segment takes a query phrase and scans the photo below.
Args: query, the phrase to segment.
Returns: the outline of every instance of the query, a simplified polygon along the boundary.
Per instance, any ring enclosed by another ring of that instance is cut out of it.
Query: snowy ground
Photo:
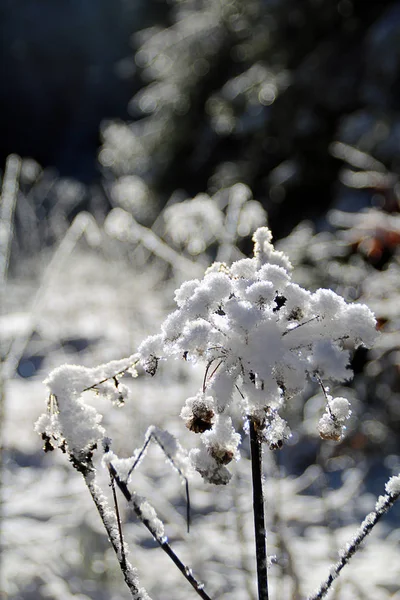
[[[19,369],[6,380],[3,428],[3,491],[2,564],[0,590],[6,598],[17,600],[120,600],[130,597],[83,480],[60,452],[42,453],[42,439],[32,430],[35,421],[46,406],[46,389],[42,382],[51,369],[66,362],[91,366],[130,355],[144,337],[154,332],[171,307],[176,280],[166,280],[155,263],[130,264],[129,255],[102,247],[94,251],[81,241],[46,280],[22,275],[9,281],[6,311],[1,323],[3,342],[27,340],[14,346]],[[269,538],[268,553],[277,557],[270,570],[271,599],[306,598],[327,574],[328,565],[336,559],[336,550],[350,538],[365,514],[374,508],[375,499],[362,481],[367,470],[367,456],[361,462],[337,452],[333,442],[323,442],[325,449],[316,451],[314,464],[303,466],[304,473],[287,473],[290,453],[299,457],[311,443],[318,447],[317,433],[303,441],[304,428],[282,455],[265,451],[265,482]],[[190,565],[213,598],[223,600],[234,597],[240,600],[256,598],[248,447],[242,446],[242,459],[234,465],[232,482],[223,488],[206,484],[196,476],[191,485],[192,529],[186,534],[184,489],[177,474],[168,465],[159,448],[152,447],[132,480],[137,493],[147,497],[165,522],[169,540],[186,565]],[[176,434],[184,447],[193,447],[193,435],[178,416],[185,399],[195,394],[204,373],[183,361],[161,368],[155,379],[148,376],[126,381],[132,391],[132,400],[119,409],[93,394],[90,400],[104,416],[104,422],[113,439],[113,449],[122,457],[141,444],[148,426],[154,424]],[[400,521],[385,519],[374,529],[363,549],[345,569],[331,597],[342,600],[365,598],[377,600],[400,598]],[[131,549],[130,560],[138,569],[140,581],[154,600],[191,599],[197,596],[160,550],[120,499],[125,537]],[[321,467],[330,464],[330,473],[325,476]],[[104,487],[108,490],[108,480],[103,473]]]

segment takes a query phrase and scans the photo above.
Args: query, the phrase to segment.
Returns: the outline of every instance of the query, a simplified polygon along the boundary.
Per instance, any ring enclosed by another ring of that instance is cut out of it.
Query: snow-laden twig
[[[172,466],[179,474],[185,483],[187,514],[186,513],[187,530],[189,533],[190,525],[190,505],[189,482],[189,478],[192,474],[192,470],[188,455],[183,449],[176,438],[167,431],[151,425],[146,432],[144,444],[141,449],[137,452],[132,461],[128,459],[123,460],[125,464],[128,463],[128,467],[126,475],[122,476],[121,471],[119,468],[117,470],[121,479],[128,481],[132,473],[143,457],[152,439],[162,450]]]
[[[121,394],[120,386],[117,377],[128,371],[135,375],[134,367],[138,359],[136,354],[125,359],[114,361],[91,369],[74,365],[64,365],[54,370],[45,382],[51,392],[47,412],[38,419],[35,428],[45,442],[45,450],[51,450],[57,447],[68,453],[71,463],[83,476],[101,518],[117,557],[126,582],[134,598],[138,600],[147,600],[147,593],[140,589],[135,572],[127,560],[120,523],[115,512],[110,510],[103,494],[95,479],[95,469],[92,461],[93,453],[101,443],[107,448],[108,444],[104,428],[100,425],[102,418],[95,408],[85,404],[82,397],[84,392],[94,389],[100,393],[104,393],[114,399]],[[116,483],[136,514],[162,548],[203,600],[210,600],[202,584],[195,579],[190,568],[184,565],[172,549],[164,535],[164,526],[149,503],[128,489],[127,482],[135,466],[141,459],[150,440],[155,439],[175,468],[186,481],[186,490],[188,495],[187,477],[190,470],[190,464],[177,440],[170,434],[155,427],[150,427],[147,433],[144,447],[131,459],[119,459],[108,449],[104,458],[112,479],[112,484]],[[123,473],[123,479],[111,462],[114,458]],[[114,381],[115,394],[111,394],[108,383]]]
[[[65,449],[71,454],[79,458],[94,450],[103,439],[105,435],[105,429],[100,425],[102,417],[93,406],[86,405],[81,395],[88,390],[95,389],[98,393],[102,393],[115,403],[119,404],[123,403],[128,392],[128,388],[119,382],[118,376],[130,371],[134,377],[136,373],[134,366],[137,362],[137,355],[133,355],[127,358],[113,361],[95,368],[87,368],[75,365],[63,365],[55,369],[44,382],[48,387],[50,392],[47,412],[41,415],[35,425],[35,429],[42,437],[50,449],[57,447]]]
[[[390,478],[385,487],[387,493],[383,496],[380,496],[373,511],[368,514],[353,537],[339,553],[339,560],[335,564],[331,566],[329,574],[326,580],[320,586],[316,592],[310,596],[308,600],[320,600],[324,598],[343,568],[359,548],[362,542],[381,518],[394,504],[398,499],[400,495],[400,475]]]
[[[200,583],[193,575],[192,571],[189,567],[184,565],[168,542],[168,538],[164,534],[164,528],[162,523],[157,516],[152,506],[145,500],[129,490],[127,483],[119,478],[118,474],[111,461],[108,466],[110,472],[121,492],[140,520],[144,524],[163,551],[167,554],[177,567],[185,578],[203,600],[212,600],[206,592],[204,588],[204,584]]]
[[[115,512],[109,506],[107,500],[96,482],[95,473],[93,466],[84,463],[78,459],[70,457],[76,469],[81,472],[108,535],[111,544],[115,553],[126,583],[134,600],[151,600],[145,589],[140,587],[137,572],[127,559],[127,549],[126,544],[121,536],[119,525]]]
[[[92,389],[103,390],[109,396],[110,389],[102,388],[110,379],[114,380],[116,398],[119,399],[121,392],[117,376],[135,368],[135,354],[126,359],[111,362],[93,369],[72,365],[64,365],[54,370],[45,382],[50,391],[50,395],[47,410],[36,422],[35,429],[43,437],[45,452],[58,447],[68,454],[70,462],[82,475],[97,509],[116,555],[126,583],[134,600],[150,600],[146,591],[140,587],[136,572],[127,559],[127,549],[124,542],[119,520],[115,512],[109,508],[107,500],[96,481],[96,470],[93,464],[93,455],[106,432],[100,424],[102,417],[95,408],[85,404],[82,398],[83,392]]]

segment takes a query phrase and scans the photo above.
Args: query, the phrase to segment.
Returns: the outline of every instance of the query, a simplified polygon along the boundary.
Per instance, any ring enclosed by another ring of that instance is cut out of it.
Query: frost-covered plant
[[[187,247],[190,254],[195,255],[202,253],[210,243],[216,239],[223,226],[223,215],[219,209],[217,204],[207,194],[199,194],[195,198],[178,203],[166,208],[164,212],[167,233],[178,246]]]
[[[207,270],[203,278],[186,282],[176,291],[175,298],[178,307],[163,323],[160,334],[149,337],[141,344],[136,355],[93,369],[67,365],[55,370],[46,381],[50,391],[48,412],[39,419],[35,429],[42,435],[47,451],[57,446],[69,455],[71,462],[83,475],[102,518],[133,597],[147,596],[139,587],[134,569],[128,563],[121,529],[97,484],[93,456],[97,449],[103,447],[105,454],[103,462],[110,474],[112,486],[116,483],[138,516],[202,598],[209,598],[204,589],[171,550],[162,525],[151,506],[130,489],[130,476],[152,438],[164,449],[168,459],[184,478],[189,477],[191,464],[207,482],[226,485],[232,476],[226,465],[238,459],[243,430],[249,433],[252,461],[254,516],[259,599],[268,599],[267,563],[262,482],[262,444],[277,450],[291,436],[290,428],[283,415],[284,406],[302,391],[310,378],[318,382],[326,398],[326,409],[317,426],[323,439],[341,440],[351,411],[348,399],[331,395],[325,381],[343,382],[351,378],[350,349],[362,345],[370,347],[377,336],[374,316],[366,305],[349,304],[332,291],[323,289],[311,293],[291,281],[291,265],[286,255],[274,249],[268,228],[259,228],[254,235],[254,257],[237,260],[231,266],[217,262]],[[184,404],[180,414],[188,429],[201,435],[202,446],[191,449],[188,460],[182,448],[173,437],[155,428],[149,429],[143,450],[135,451],[131,458],[121,460],[112,451],[98,412],[84,403],[84,392],[93,390],[118,404],[127,399],[127,390],[119,378],[129,370],[133,376],[140,365],[148,374],[155,375],[160,361],[171,358],[203,363],[205,368],[202,388]],[[378,518],[398,498],[398,482],[396,478],[388,484],[387,495],[377,509]],[[372,516],[360,534],[365,537],[377,520]],[[352,554],[343,552],[336,576]],[[236,403],[241,412],[242,421],[235,420]],[[322,598],[332,579],[316,596]],[[353,549],[359,548],[358,536]]]
[[[212,196],[204,193],[189,199],[177,201],[177,195],[172,196],[169,203],[150,229],[138,223],[138,210],[129,207],[123,201],[132,181],[139,189],[139,202],[142,191],[136,177],[122,177],[111,187],[110,198],[118,198],[120,206],[111,210],[104,223],[104,230],[107,235],[129,246],[133,244],[145,251],[145,256],[155,256],[171,265],[181,282],[183,277],[201,275],[210,263],[212,255],[218,261],[229,261],[242,255],[238,249],[240,240],[250,235],[252,231],[264,225],[267,220],[266,213],[259,201],[253,199],[251,190],[247,185],[240,183],[220,190]]]
[[[134,365],[138,360],[137,354],[120,361],[116,361],[91,369],[74,365],[64,365],[54,370],[45,382],[50,390],[47,412],[42,415],[36,423],[35,428],[44,441],[44,451],[50,451],[58,447],[69,456],[70,462],[83,476],[115,552],[126,583],[134,600],[150,600],[146,590],[140,586],[136,571],[127,559],[128,549],[123,538],[115,490],[115,481],[129,504],[160,546],[170,557],[201,598],[210,600],[203,587],[194,577],[191,570],[185,566],[172,549],[164,532],[164,526],[147,500],[130,491],[127,485],[130,474],[143,455],[149,442],[153,437],[163,449],[179,473],[186,479],[190,469],[187,458],[179,443],[169,434],[151,426],[147,434],[144,449],[135,453],[131,459],[120,459],[110,449],[111,440],[107,438],[105,430],[101,423],[102,417],[95,408],[87,405],[83,399],[83,393],[92,390],[106,397],[116,404],[123,404],[127,396],[127,387],[120,383],[119,377],[128,371],[133,377],[137,375]],[[96,476],[96,469],[93,461],[94,453],[101,446],[104,452],[103,463],[109,471],[115,506],[115,513],[110,507]]]
[[[350,415],[349,402],[343,398],[334,398],[326,393],[321,380],[345,381],[351,378],[348,347],[371,346],[376,338],[375,317],[365,305],[350,305],[332,291],[320,289],[313,294],[290,281],[291,266],[287,257],[273,248],[271,232],[266,228],[259,228],[254,236],[254,258],[238,260],[230,267],[223,263],[216,263],[208,269],[203,279],[186,282],[177,290],[175,298],[178,308],[162,324],[162,333],[147,339],[139,348],[142,366],[153,375],[160,359],[172,356],[206,363],[206,369],[202,389],[185,403],[180,415],[190,430],[201,434],[203,445],[189,452],[193,465],[206,481],[216,484],[226,484],[231,476],[226,465],[239,457],[238,448],[242,437],[233,424],[230,412],[234,391],[238,392],[240,408],[250,435],[252,460],[255,534],[259,598],[268,598],[264,514],[261,474],[261,443],[265,442],[273,449],[281,447],[290,434],[289,426],[280,413],[285,403],[303,390],[309,376],[320,381],[327,398],[327,408],[318,425],[321,437],[338,440],[342,438],[346,420]]]
[[[290,428],[281,415],[284,404],[303,390],[308,379],[346,381],[352,377],[349,348],[364,345],[370,348],[376,337],[374,314],[364,305],[347,303],[333,291],[320,289],[312,293],[291,282],[291,266],[287,257],[273,248],[270,230],[261,227],[254,235],[254,257],[236,261],[231,267],[217,262],[208,269],[203,279],[188,281],[177,290],[175,298],[178,307],[164,322],[161,333],[145,340],[139,348],[142,366],[153,375],[161,358],[174,357],[205,362],[206,370],[202,389],[185,403],[181,415],[189,429],[202,435],[203,447],[190,451],[195,468],[211,483],[227,483],[231,477],[225,465],[237,457],[241,436],[232,423],[230,408],[235,391],[245,422],[249,419],[256,424],[258,435],[272,448],[279,448],[290,435]],[[346,420],[350,416],[349,403],[343,398],[334,398],[327,394],[327,408],[319,424],[321,437],[338,440],[342,438]]]
[[[239,183],[225,189],[221,190],[211,197],[206,194],[198,194],[195,198],[175,203],[167,207],[163,213],[167,238],[176,246],[187,249],[190,255],[198,255],[202,253],[213,243],[219,243],[217,260],[228,260],[232,251],[239,239],[248,236],[253,231],[267,222],[266,213],[259,201],[252,199],[252,193],[249,187],[241,183]]]

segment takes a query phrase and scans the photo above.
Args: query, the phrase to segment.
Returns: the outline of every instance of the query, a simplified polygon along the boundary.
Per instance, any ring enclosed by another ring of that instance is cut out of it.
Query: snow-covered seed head
[[[213,425],[214,412],[212,408],[212,398],[200,393],[196,396],[187,400],[181,412],[181,416],[185,423],[187,428],[195,433],[203,433],[206,431],[211,429]]]
[[[326,411],[321,418],[318,424],[318,430],[321,438],[330,440],[339,441],[343,440],[345,429],[345,423],[350,417],[351,413],[349,401],[345,398],[339,397],[334,398],[328,395],[327,397],[328,401]]]
[[[210,454],[215,460],[218,464],[225,465],[229,464],[233,460],[234,456],[233,451],[217,444],[214,446],[210,446],[209,450]]]
[[[275,411],[271,411],[271,414],[267,418],[263,430],[263,439],[269,446],[272,451],[283,447],[284,441],[291,437],[291,431],[286,421]]]
[[[349,367],[350,349],[362,345],[370,348],[377,335],[374,316],[366,305],[349,303],[332,291],[322,289],[310,292],[291,281],[291,265],[286,255],[274,249],[270,229],[263,227],[254,233],[254,256],[236,261],[230,266],[217,262],[207,270],[203,278],[184,283],[175,295],[178,308],[163,323],[160,334],[145,341],[139,349],[140,362],[149,372],[153,372],[154,358],[183,358],[205,364],[204,382],[200,393],[186,402],[181,415],[190,431],[200,433],[204,446],[191,454],[195,468],[209,481],[224,483],[229,479],[225,466],[231,454],[237,459],[238,440],[232,438],[228,443],[226,436],[231,428],[240,441],[240,436],[231,425],[222,427],[223,418],[229,417],[231,406],[236,396],[244,421],[249,417],[259,422],[259,436],[272,448],[279,448],[290,435],[290,430],[280,413],[284,404],[303,391],[308,379],[346,381],[353,376]],[[322,437],[341,440],[349,413],[343,401],[328,399],[327,411],[320,421],[319,432]]]

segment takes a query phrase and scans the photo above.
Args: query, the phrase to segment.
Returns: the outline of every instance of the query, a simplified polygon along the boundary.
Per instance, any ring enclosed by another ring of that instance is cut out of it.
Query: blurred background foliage
[[[2,544],[9,556],[3,588],[14,598],[122,598],[100,534],[85,513],[69,526],[70,553],[38,575],[36,563],[46,562],[46,548],[29,562],[19,588],[10,583],[23,575],[21,557],[27,550],[14,531],[29,524],[33,549],[40,531],[48,531],[49,544],[57,549],[57,534],[43,528],[43,515],[24,505],[12,505],[23,486],[39,506],[60,491],[60,479],[70,480],[58,464],[42,488],[34,482],[55,458],[43,457],[30,425],[42,409],[46,389],[40,384],[50,369],[64,361],[92,365],[132,353],[144,336],[155,332],[163,316],[172,307],[173,291],[183,279],[198,276],[215,259],[229,262],[251,251],[251,233],[266,221],[295,266],[295,280],[307,288],[330,287],[349,300],[365,301],[376,314],[382,335],[372,351],[359,350],[354,358],[355,379],[342,394],[352,397],[353,416],[346,439],[339,445],[318,442],[315,426],[324,403],[320,391],[312,387],[286,410],[295,437],[269,469],[269,477],[289,474],[306,483],[293,491],[290,478],[278,479],[281,498],[294,494],[301,510],[273,516],[272,545],[286,559],[274,567],[280,578],[282,600],[304,592],[311,565],[292,563],[291,550],[303,554],[302,537],[323,537],[316,524],[342,539],[341,528],[368,512],[368,494],[381,494],[387,477],[400,470],[399,448],[400,418],[400,184],[400,2],[389,0],[175,0],[22,1],[1,0],[0,7],[0,163],[3,167],[0,250],[2,288],[1,351],[3,359],[3,425],[5,504],[13,531]],[[173,430],[185,393],[191,396],[196,385],[181,366],[167,373],[152,393],[142,380],[139,386],[148,399],[119,445],[128,452],[140,444],[145,429],[154,421]],[[388,598],[400,593],[397,579],[371,584],[372,566],[359,580],[350,580],[336,598]],[[204,518],[217,506],[220,521],[229,502],[238,508],[241,495],[229,499],[209,491],[210,497],[198,496]],[[329,503],[329,494],[317,505],[319,474],[304,475],[309,467],[322,466],[327,474],[323,484],[333,493],[343,484],[344,496]],[[243,548],[237,571],[251,576],[243,523],[235,523]],[[60,495],[45,518],[59,526],[68,503]],[[150,492],[163,476],[154,464],[141,484]],[[164,517],[180,502],[165,482]],[[214,573],[210,578],[221,599],[231,593]],[[386,565],[398,550],[398,537],[389,543]],[[398,509],[384,533],[399,531]],[[71,506],[79,506],[81,492],[70,489]],[[169,406],[158,403],[169,384]],[[237,486],[246,479],[245,468],[239,466]],[[282,524],[283,517],[291,524],[289,537]],[[324,557],[337,545],[330,539]],[[233,578],[236,589],[250,589]],[[206,548],[207,524],[201,535]]]
[[[333,202],[344,202],[348,211],[372,203],[364,190],[344,194],[339,174],[343,158],[331,154],[330,145],[337,141],[353,145],[381,160],[389,171],[397,170],[399,92],[398,88],[400,7],[398,1],[350,0],[256,0],[152,1],[48,2],[24,1],[16,11],[13,4],[2,0],[0,24],[1,33],[0,148],[1,164],[10,153],[33,157],[43,167],[53,167],[62,176],[75,178],[91,187],[129,175],[141,177],[154,193],[159,209],[177,189],[192,197],[199,192],[213,192],[239,181],[248,184],[267,211],[276,237],[284,236],[303,218],[321,216]],[[90,207],[91,199],[78,199],[78,207]],[[53,209],[59,199],[51,197],[47,200]],[[71,198],[68,214],[78,209]],[[100,143],[99,163],[95,160]],[[109,208],[104,198],[103,212]]]

